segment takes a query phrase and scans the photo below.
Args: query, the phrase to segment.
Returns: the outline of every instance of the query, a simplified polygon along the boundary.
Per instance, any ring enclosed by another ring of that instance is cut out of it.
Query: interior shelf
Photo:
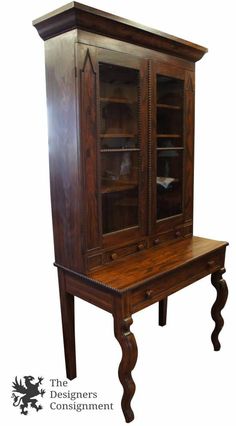
[[[180,150],[184,150],[184,147],[157,147],[156,149],[159,151],[165,151]]]
[[[166,104],[162,103],[158,103],[157,106],[158,108],[169,109],[176,110],[180,110],[182,109],[181,106],[177,105]]]
[[[100,134],[100,137],[103,138],[134,138],[138,135],[135,134],[125,133],[122,134],[122,133],[113,134],[115,133],[107,133],[103,134]]]
[[[137,103],[137,101],[124,98],[107,97],[101,97],[100,100],[102,102],[107,102],[123,104],[132,104]]]
[[[141,150],[137,148],[118,148],[112,149],[112,148],[110,149],[101,149],[100,152],[102,153],[119,152],[137,152]]]
[[[157,134],[156,136],[159,138],[181,138],[181,135],[179,134]]]
[[[106,185],[102,184],[101,189],[102,194],[125,191],[137,188],[137,183],[131,183],[133,182],[128,183],[124,182],[115,182],[117,183]]]

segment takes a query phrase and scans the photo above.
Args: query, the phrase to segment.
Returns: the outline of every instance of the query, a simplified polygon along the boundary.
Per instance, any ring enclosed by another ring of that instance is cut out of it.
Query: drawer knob
[[[145,294],[146,298],[149,299],[152,297],[153,291],[154,290],[147,290]]]
[[[158,245],[160,241],[159,237],[158,239],[157,237],[154,241],[154,245]]]
[[[207,262],[208,267],[210,267],[214,265],[215,263],[215,261],[213,260]]]
[[[116,260],[118,256],[117,253],[112,253],[111,255],[111,259],[114,260]]]
[[[181,230],[180,232],[179,230],[175,232],[175,236],[178,237],[182,236],[181,235]]]
[[[139,243],[137,247],[139,251],[143,250],[144,249],[144,245],[145,244],[141,243],[140,244]]]

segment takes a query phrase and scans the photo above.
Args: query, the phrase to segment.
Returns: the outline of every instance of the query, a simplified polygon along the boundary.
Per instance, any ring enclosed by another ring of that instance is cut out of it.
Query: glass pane
[[[183,184],[182,180],[183,160],[183,150],[170,150],[165,150],[157,151],[157,176],[156,180],[157,186],[157,219],[161,219],[182,213],[182,194]]]
[[[182,147],[183,145],[183,143],[182,138],[160,137],[158,139],[158,148],[171,148]]]
[[[104,149],[111,149],[109,150],[116,149],[120,149],[137,148],[138,146],[138,142],[137,137],[130,138],[124,137],[115,137],[117,138],[111,137],[113,138],[105,137],[101,137],[101,148]]]
[[[180,137],[182,133],[182,109],[180,110],[170,109],[157,106],[157,134],[159,135],[174,134],[176,138],[177,137]]]
[[[103,227],[103,232],[104,234],[120,230],[129,227],[136,226],[138,222],[138,187],[125,191],[105,193],[102,196],[102,205]]]
[[[110,139],[110,144],[112,144],[112,139],[114,139],[114,143],[117,143],[116,139],[125,139],[125,146],[130,146],[137,145],[137,119],[138,113],[137,109],[138,105],[138,71],[131,69],[109,64],[100,64],[99,70],[100,74],[100,119],[101,139],[102,145],[106,143],[105,139]]]
[[[138,186],[138,152],[126,151],[124,152],[102,152],[101,157],[101,164],[102,186],[102,192],[109,192],[120,191],[132,188]]]
[[[161,75],[157,75],[157,103],[166,106],[166,108],[171,107],[174,109],[175,106],[177,108],[175,109],[181,108],[183,104],[183,88],[184,84],[183,80],[178,79]]]
[[[178,79],[161,75],[157,75],[156,85],[157,95],[156,121],[157,125],[156,133],[157,133],[157,174],[156,182],[157,186],[157,220],[173,216],[182,213],[183,171],[183,155],[184,151],[183,140],[183,111],[184,89],[184,84],[183,80]]]
[[[183,92],[184,86],[182,80],[159,75],[157,77],[157,111],[156,109],[157,117],[157,147],[168,147],[172,146],[175,147],[183,145],[182,135],[183,133]]]
[[[102,208],[102,214],[103,234],[138,225],[138,199],[139,157],[138,128],[137,124],[138,120],[138,100],[139,72],[136,70],[109,64],[100,63],[99,67],[100,85],[100,134],[101,168]]]

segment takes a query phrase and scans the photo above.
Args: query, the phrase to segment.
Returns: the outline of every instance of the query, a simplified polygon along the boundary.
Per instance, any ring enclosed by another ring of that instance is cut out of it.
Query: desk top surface
[[[128,287],[130,288],[138,284],[172,271],[189,263],[203,256],[211,253],[227,246],[227,242],[218,241],[197,237],[190,237],[185,239],[179,240],[162,247],[154,247],[119,260],[87,274],[88,277],[94,280],[112,288],[121,291]]]

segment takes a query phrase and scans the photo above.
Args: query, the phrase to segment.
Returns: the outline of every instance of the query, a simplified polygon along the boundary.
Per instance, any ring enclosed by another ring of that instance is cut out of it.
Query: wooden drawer
[[[129,255],[143,250],[147,247],[147,244],[145,240],[140,241],[124,247],[117,248],[117,249],[106,252],[103,256],[103,263],[109,263],[114,261],[118,259]]]
[[[159,233],[149,238],[149,245],[150,247],[155,246],[159,246],[169,242],[172,240],[179,240],[177,239],[183,238],[192,234],[192,224],[183,224],[185,225],[180,225],[173,228],[166,232]]]
[[[224,266],[224,250],[219,252],[212,253],[190,262],[183,265],[178,269],[164,274],[146,284],[142,284],[142,286],[138,287],[131,291],[132,308],[132,312],[136,312],[164,298],[209,274],[210,274]]]
[[[87,257],[87,265],[88,271],[96,269],[100,267],[104,264],[110,263],[121,258],[140,251],[144,250],[147,246],[147,241],[143,240],[140,241],[135,243],[133,243],[124,247],[120,247],[113,250],[111,250],[102,254],[102,253],[91,255]]]

